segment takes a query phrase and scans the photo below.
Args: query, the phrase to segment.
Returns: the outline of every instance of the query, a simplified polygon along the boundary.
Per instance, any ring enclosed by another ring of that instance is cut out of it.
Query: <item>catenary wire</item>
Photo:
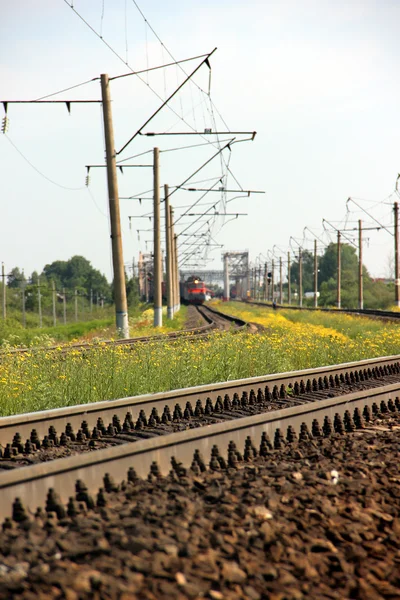
[[[79,191],[85,189],[85,186],[73,188],[71,187],[65,186],[56,182],[48,177],[35,166],[18,148],[7,134],[4,135],[8,141],[14,148],[18,153],[30,166],[33,169],[42,177],[49,182],[58,187],[66,190],[73,191]]]

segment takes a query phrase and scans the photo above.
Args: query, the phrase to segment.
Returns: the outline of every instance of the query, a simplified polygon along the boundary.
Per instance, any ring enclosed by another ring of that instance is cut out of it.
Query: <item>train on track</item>
[[[181,302],[184,304],[194,304],[199,305],[211,299],[215,295],[213,291],[207,287],[203,280],[199,276],[193,275],[184,280],[179,282],[180,296]],[[162,296],[165,301],[167,296],[166,284],[163,280],[162,285]],[[149,301],[153,301],[153,288],[152,281],[150,281],[150,286]]]
[[[200,278],[194,275],[189,277],[184,281],[180,283],[180,291],[181,301],[186,303],[193,304],[202,304],[211,298],[211,292],[207,289],[205,283]]]

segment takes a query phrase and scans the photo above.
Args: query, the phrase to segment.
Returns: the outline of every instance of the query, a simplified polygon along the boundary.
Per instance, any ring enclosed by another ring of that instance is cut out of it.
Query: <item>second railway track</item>
[[[47,352],[57,352],[66,353],[72,350],[76,351],[89,352],[99,347],[108,346],[134,346],[138,344],[161,340],[162,341],[175,340],[179,338],[189,336],[195,338],[203,337],[208,335],[217,329],[225,330],[232,327],[238,329],[243,328],[250,324],[237,317],[233,317],[229,315],[225,315],[216,310],[206,306],[193,306],[189,307],[194,311],[193,318],[197,314],[204,323],[203,325],[199,325],[181,330],[171,332],[161,335],[156,335],[135,337],[127,339],[107,340],[95,343],[93,342],[76,343],[68,345],[58,344],[58,345],[42,347],[37,346],[7,349],[7,354],[24,354],[44,350]],[[0,363],[1,357],[5,352],[0,349]]]

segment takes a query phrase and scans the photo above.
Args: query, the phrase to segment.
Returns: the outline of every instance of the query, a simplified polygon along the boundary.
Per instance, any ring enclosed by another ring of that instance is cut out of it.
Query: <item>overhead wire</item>
[[[44,96],[36,99],[32,102],[39,102],[46,99],[64,92],[72,90],[85,85],[89,83],[93,82],[97,80],[100,80],[100,77],[95,77],[93,78],[88,80],[80,83],[58,91]]]
[[[217,130],[216,121],[214,113],[214,108],[225,127],[229,130],[229,127],[219,111],[211,99],[211,69],[210,67],[209,76],[209,82],[208,93],[192,79],[189,83],[194,85],[198,88],[199,92],[204,94],[209,99],[211,110],[211,116],[215,131]],[[156,38],[172,59],[176,62],[176,58],[174,56],[166,46],[147,19],[136,0],[131,0],[145,21]],[[242,187],[227,165],[227,170],[241,189],[243,189]],[[223,171],[223,164],[227,162],[221,152],[220,158],[221,166],[221,171]],[[179,64],[176,65],[186,76],[187,74],[184,68]],[[217,134],[217,140],[216,144],[219,149],[222,142],[219,139]]]
[[[47,176],[34,165],[19,149],[7,134],[4,134],[9,143],[10,143],[26,163],[42,177],[49,182],[54,185],[60,188],[70,191],[79,191],[85,189],[85,186],[77,187],[69,187],[58,183]]]
[[[101,22],[101,35],[90,25],[68,0],[63,0],[89,28],[113,53],[118,59],[129,67],[133,71],[132,67],[128,63],[128,55],[125,61],[103,37],[102,32],[103,23]],[[140,13],[146,24],[153,33],[160,43],[162,48],[169,54],[176,64],[176,68],[179,68],[184,74],[185,71],[162,41],[141,10],[136,0],[132,0],[134,4]],[[211,74],[210,72],[208,94],[196,83],[190,79],[191,84],[196,85],[200,92],[207,95],[210,101],[212,118],[215,129],[217,130],[215,117],[213,107],[214,106],[219,116],[226,126],[226,124],[219,112],[213,104],[211,100]],[[225,160],[225,156],[220,158],[222,172],[224,169],[224,163],[226,167],[226,172],[231,174],[238,186],[242,189],[241,185],[233,174]],[[168,108],[182,120],[191,130],[196,131],[192,126],[169,105],[167,103]],[[204,138],[207,145],[215,145],[221,150],[221,143],[217,134],[217,142]],[[162,101],[162,97],[147,83],[148,88]],[[102,15],[102,20],[104,17],[104,0],[103,0]],[[180,98],[182,116],[183,114],[183,109],[181,97]],[[137,76],[142,82],[146,83],[138,74]],[[125,12],[125,30],[126,28],[126,10]],[[127,50],[127,34],[126,36],[126,52]],[[147,29],[146,31],[146,41],[147,39]]]
[[[105,39],[101,36],[75,8],[68,0],[63,0],[73,11],[89,28],[106,46],[110,49],[112,53],[132,71],[139,79],[141,81],[151,90],[153,94],[157,96],[159,100],[163,101],[163,97],[159,95],[157,91],[150,86],[139,74],[135,73],[133,68],[122,57]],[[179,117],[179,114],[167,103],[167,108]],[[192,126],[180,117],[183,122],[191,129],[194,130]]]

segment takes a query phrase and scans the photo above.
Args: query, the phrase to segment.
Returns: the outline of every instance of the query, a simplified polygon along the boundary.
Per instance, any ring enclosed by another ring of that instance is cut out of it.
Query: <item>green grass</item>
[[[113,307],[108,307],[103,310],[101,316],[105,313],[105,317],[96,319],[52,326],[47,325],[43,327],[34,326],[35,322],[27,323],[28,327],[24,328],[20,322],[11,316],[5,321],[0,321],[0,348],[17,347],[46,346],[73,340],[84,341],[94,338],[105,340],[117,337],[115,326],[115,316]],[[187,307],[183,306],[173,319],[168,319],[163,314],[163,326],[160,330],[153,327],[153,310],[143,303],[129,311],[130,337],[137,337],[167,333],[185,328],[185,324],[187,316]]]
[[[162,337],[133,347],[96,345],[93,350],[82,352],[73,350],[66,355],[35,348],[27,355],[17,355],[10,352],[3,354],[0,366],[0,414],[5,415],[169,390],[215,382],[326,365],[400,353],[400,328],[396,325],[374,322],[367,318],[364,327],[359,328],[359,317],[320,314],[323,322],[295,322],[286,317],[293,318],[293,311],[277,311],[235,303],[217,305],[225,311],[262,324],[266,328],[263,334],[220,332],[205,339],[194,339],[189,335],[171,342]],[[150,312],[144,320],[152,318]],[[184,311],[178,318],[184,319]],[[337,316],[336,330],[333,326]],[[312,313],[312,319],[318,318]]]

